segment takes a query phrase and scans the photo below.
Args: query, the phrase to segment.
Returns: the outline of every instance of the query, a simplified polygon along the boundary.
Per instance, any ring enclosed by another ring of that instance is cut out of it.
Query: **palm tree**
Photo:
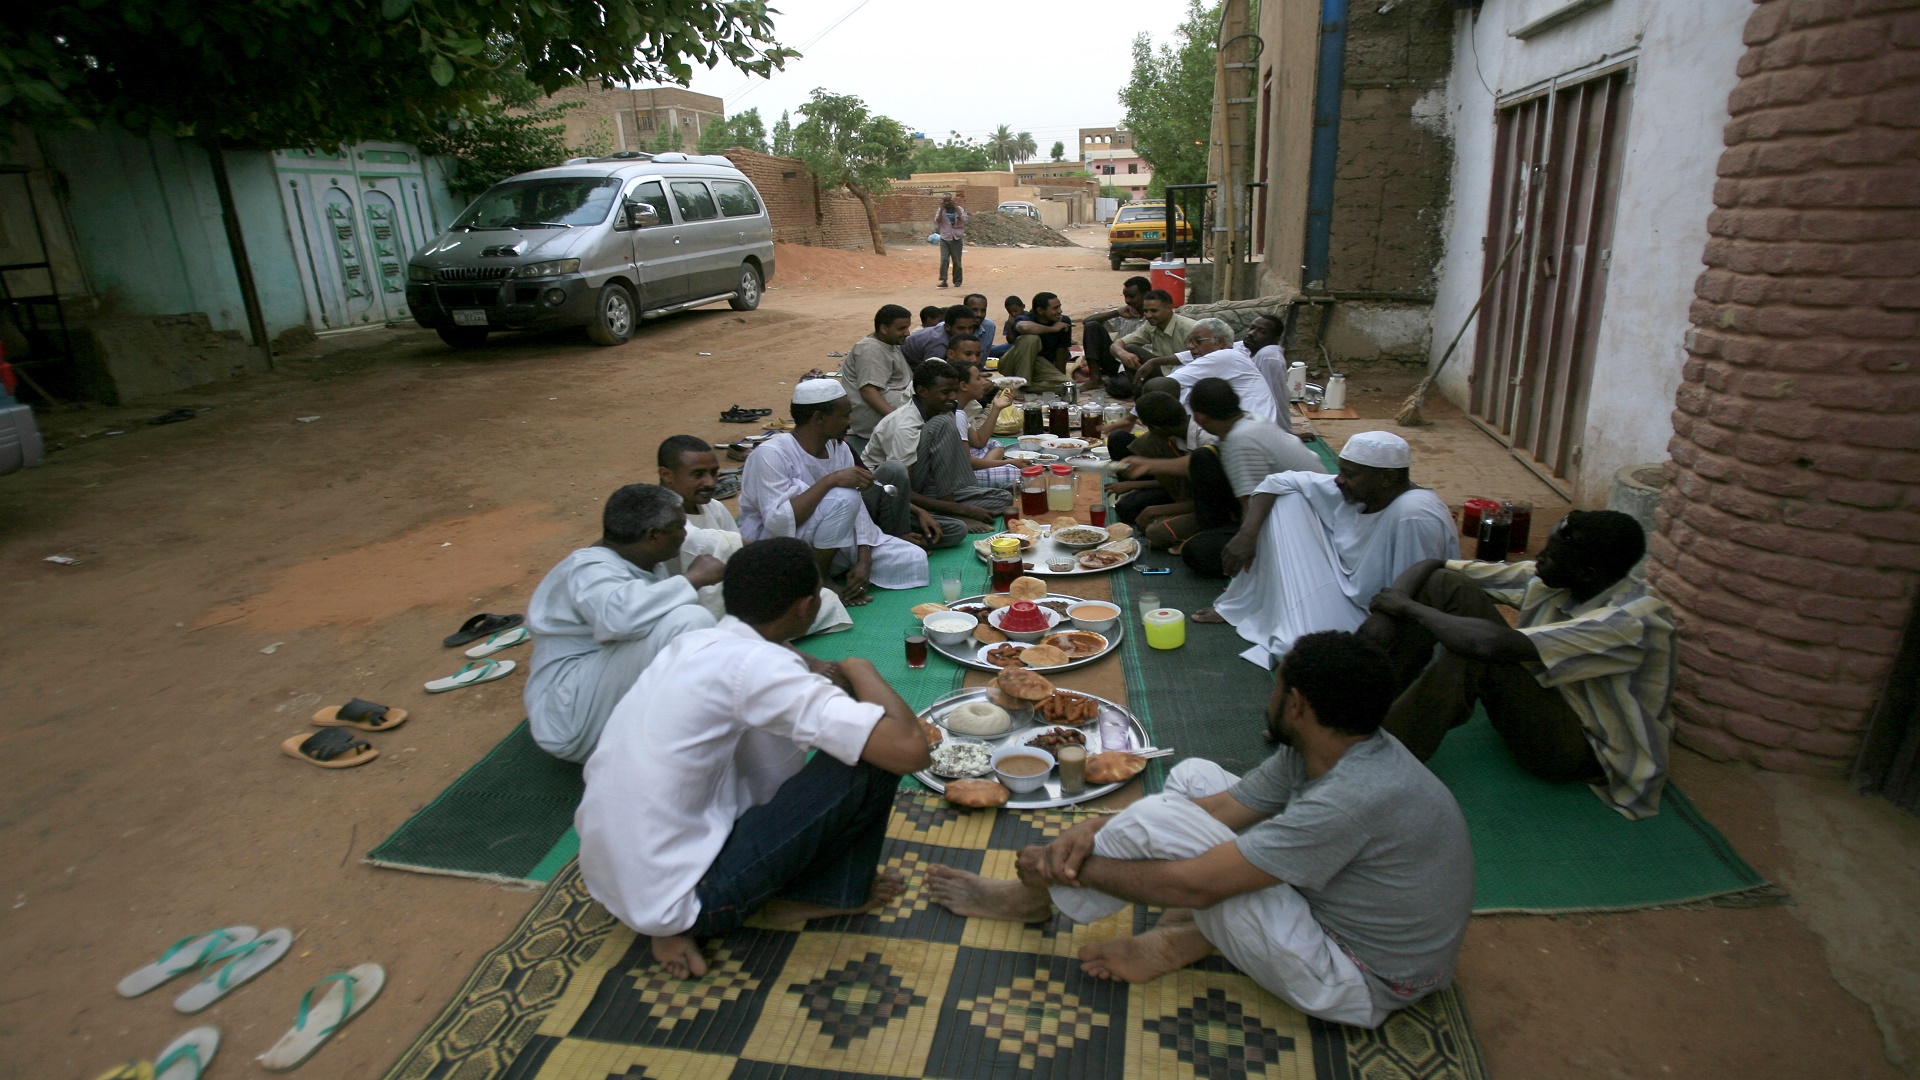
[[[1031,160],[1039,151],[1035,140],[1030,132],[1022,132],[1018,134],[1014,152],[1018,161],[1023,162]]]
[[[1019,137],[1011,129],[1009,125],[1002,124],[986,139],[985,148],[990,159],[1004,168],[1011,169],[1015,156],[1019,151]]]

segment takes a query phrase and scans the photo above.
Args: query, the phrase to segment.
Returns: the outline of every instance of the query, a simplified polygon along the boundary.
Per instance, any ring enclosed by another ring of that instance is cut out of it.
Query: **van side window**
[[[753,190],[748,184],[737,181],[720,180],[711,182],[711,186],[718,200],[721,211],[727,217],[756,216],[761,212],[761,208]]]
[[[712,219],[719,216],[713,198],[704,184],[698,182],[683,181],[670,183],[674,200],[680,211],[681,220],[689,222]]]
[[[662,185],[659,181],[647,181],[637,185],[630,194],[628,198],[652,205],[655,210],[661,224],[671,224],[673,219],[669,211],[668,201]]]

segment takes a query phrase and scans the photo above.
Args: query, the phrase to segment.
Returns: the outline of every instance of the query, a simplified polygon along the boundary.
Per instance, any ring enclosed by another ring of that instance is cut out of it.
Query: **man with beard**
[[[946,359],[949,340],[956,336],[975,336],[978,331],[977,317],[967,305],[954,305],[941,311],[936,321],[909,335],[901,345],[901,351],[910,368],[916,368],[927,359]]]
[[[1645,552],[1644,532],[1631,516],[1614,511],[1573,511],[1555,528],[1535,561],[1512,564],[1464,561],[1416,563],[1371,601],[1372,615],[1358,632],[1389,649],[1402,691],[1385,724],[1422,761],[1433,754],[1449,730],[1466,722],[1479,702],[1517,761],[1532,774],[1553,782],[1587,782],[1604,802],[1631,820],[1656,814],[1667,771],[1674,669],[1673,615],[1662,597],[1629,574]],[[1518,608],[1517,626],[1509,626],[1495,604]]]
[[[656,453],[660,485],[681,496],[688,526],[678,556],[664,564],[670,573],[683,574],[701,555],[708,555],[725,563],[747,543],[729,508],[715,497],[719,484],[719,460],[711,445],[692,435],[675,435],[663,441]],[[852,627],[852,621],[837,593],[828,587],[820,589],[820,608],[807,634],[831,633]],[[722,584],[708,584],[697,589],[698,601],[717,621],[725,616]]]
[[[1133,276],[1123,282],[1122,302],[1119,306],[1083,317],[1083,357],[1091,368],[1101,376],[1111,378],[1121,373],[1121,363],[1111,352],[1111,343],[1137,329],[1144,321],[1143,305],[1145,296],[1152,288],[1150,280],[1143,276]]]
[[[873,332],[851,348],[841,364],[840,379],[851,402],[851,420],[845,439],[857,457],[879,420],[904,404],[910,395],[912,372],[900,348],[910,333],[910,319],[907,308],[888,303],[877,310],[873,320]]]
[[[1242,657],[1267,668],[1302,635],[1321,630],[1355,630],[1367,619],[1369,601],[1409,566],[1424,559],[1456,559],[1459,535],[1447,506],[1432,492],[1413,485],[1409,473],[1411,450],[1404,438],[1377,430],[1352,435],[1340,451],[1338,475],[1286,471],[1268,476],[1252,490],[1239,530],[1221,552],[1221,569],[1233,579],[1213,607],[1195,612],[1194,622],[1229,622],[1251,646]]]
[[[950,547],[961,543],[969,532],[992,532],[997,517],[1012,508],[1012,494],[1005,488],[983,486],[976,479],[966,444],[954,419],[959,391],[959,374],[943,360],[928,360],[915,371],[913,401],[881,421],[865,451],[863,462],[874,471],[890,466],[906,469],[913,507],[932,515],[940,530],[934,547]]]
[[[1056,908],[1078,924],[1097,922],[1138,903],[1167,908],[1153,931],[1082,947],[1081,970],[1095,977],[1143,983],[1205,958],[1217,947],[1236,968],[1304,1013],[1332,1022],[1369,1028],[1451,982],[1472,906],[1474,871],[1466,823],[1449,790],[1381,725],[1392,698],[1392,666],[1383,650],[1346,632],[1322,632],[1301,637],[1284,659],[1267,710],[1268,732],[1283,745],[1244,780],[1201,758],[1184,760],[1172,770],[1164,790],[1109,817],[1090,817],[1045,846],[1029,846],[1017,856],[1018,880],[992,879],[934,864],[925,876],[934,901],[962,916],[1032,923],[1049,919]]]

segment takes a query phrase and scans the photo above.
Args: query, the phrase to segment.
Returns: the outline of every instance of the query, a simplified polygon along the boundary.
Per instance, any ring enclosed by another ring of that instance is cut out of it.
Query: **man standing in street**
[[[948,288],[948,266],[951,261],[953,286],[962,286],[962,255],[968,218],[967,211],[958,204],[953,194],[949,193],[944,196],[934,218],[934,229],[939,237],[941,247],[938,288]]]
[[[911,395],[912,372],[900,348],[910,333],[910,317],[907,308],[888,303],[875,312],[873,333],[855,344],[842,364],[840,378],[852,403],[852,421],[845,438],[857,459],[879,420],[905,403]]]

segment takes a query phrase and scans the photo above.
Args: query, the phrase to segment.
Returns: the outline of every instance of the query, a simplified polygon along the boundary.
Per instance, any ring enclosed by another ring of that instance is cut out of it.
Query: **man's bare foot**
[[[1082,972],[1095,977],[1134,983],[1145,982],[1187,966],[1210,955],[1213,948],[1193,922],[1190,913],[1169,911],[1154,929],[1145,934],[1087,946],[1080,951]]]
[[[1213,607],[1207,607],[1196,611],[1192,617],[1194,622],[1215,624],[1226,623],[1225,619],[1219,615]]]
[[[1043,921],[1052,915],[1052,905],[1046,890],[1030,888],[1018,881],[987,879],[975,874],[936,864],[928,867],[925,873],[929,893],[936,902],[956,915],[1028,923]]]
[[[708,968],[696,942],[686,936],[654,937],[651,943],[652,954],[656,962],[663,966],[671,976],[677,979],[697,978],[706,975]]]
[[[853,908],[834,908],[780,899],[770,900],[760,911],[761,917],[778,924],[798,924],[812,919],[869,913],[889,904],[904,891],[904,881],[899,871],[889,868],[876,872],[866,904]]]

